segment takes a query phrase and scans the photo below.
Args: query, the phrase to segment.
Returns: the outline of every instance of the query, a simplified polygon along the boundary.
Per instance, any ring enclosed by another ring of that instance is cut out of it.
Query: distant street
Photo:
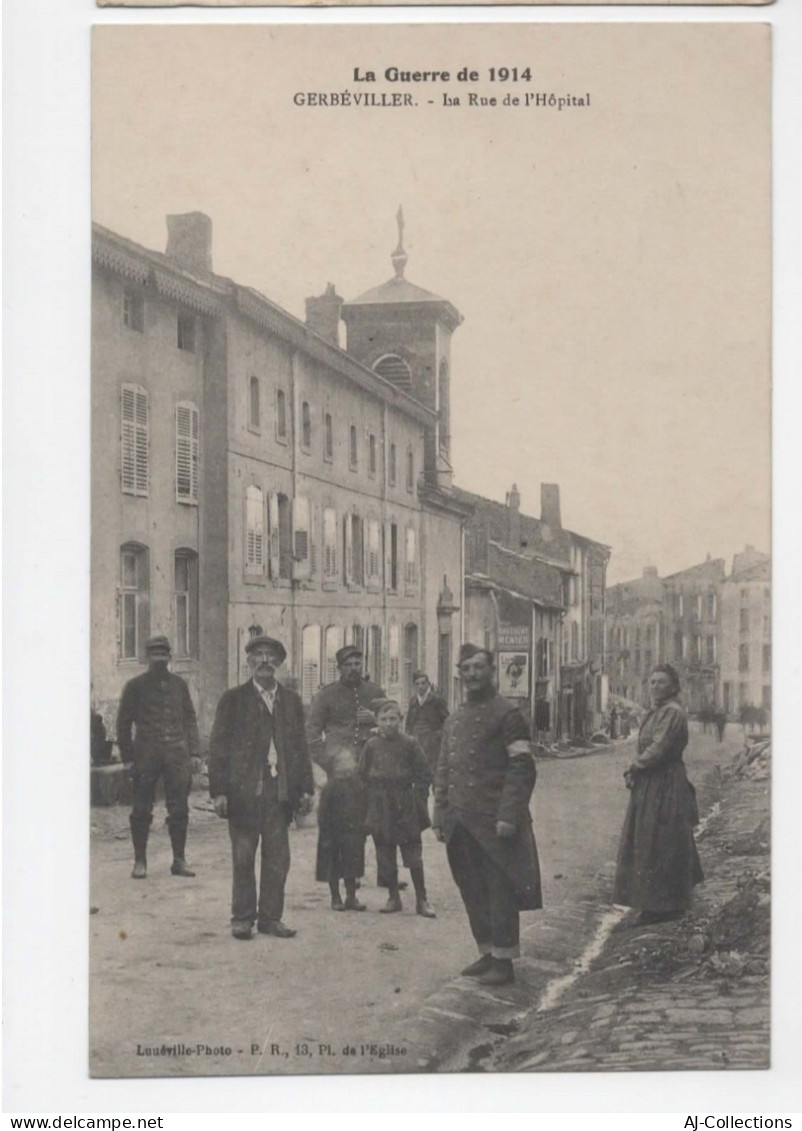
[[[93,810],[91,919],[92,970],[91,1073],[97,1076],[181,1075],[416,1070],[408,1042],[425,1000],[443,988],[475,954],[459,896],[450,876],[444,850],[429,831],[423,835],[429,895],[439,915],[435,922],[415,916],[413,897],[407,897],[403,914],[379,915],[385,895],[375,887],[375,863],[371,846],[362,893],[368,912],[337,914],[329,909],[328,888],[313,881],[317,828],[293,829],[285,921],[299,931],[293,941],[257,936],[250,943],[233,940],[229,933],[230,853],[226,824],[205,809],[205,795],[194,794],[187,856],[199,875],[191,881],[169,875],[171,855],[161,807],[156,811],[149,850],[149,877],[145,882],[129,880],[132,858],[125,809]],[[631,756],[632,742],[589,756],[540,762],[533,815],[543,875],[544,900],[549,909],[607,902],[615,852],[627,798],[621,775]],[[730,725],[723,747],[694,727],[686,762],[697,785],[715,761],[727,761],[742,742],[741,728]],[[523,948],[540,943],[545,916],[529,912],[522,918]],[[556,937],[548,939],[558,959],[562,941]]]

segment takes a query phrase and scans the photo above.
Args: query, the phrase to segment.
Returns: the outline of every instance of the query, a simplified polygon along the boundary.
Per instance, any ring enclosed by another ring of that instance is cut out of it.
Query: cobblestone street
[[[362,894],[369,910],[361,915],[331,913],[326,889],[313,881],[316,828],[292,830],[286,921],[300,932],[294,941],[259,936],[247,944],[233,941],[228,930],[229,846],[225,824],[208,812],[204,795],[195,793],[188,856],[199,873],[194,881],[172,878],[162,811],[154,818],[148,881],[131,882],[126,809],[93,810],[91,951],[91,1071],[94,1076],[117,1076],[453,1070],[762,1067],[767,1060],[767,978],[742,976],[726,996],[715,983],[648,983],[634,976],[630,951],[679,926],[634,930],[608,900],[614,859],[626,798],[621,775],[632,754],[628,743],[583,757],[542,761],[533,811],[544,882],[545,909],[522,917],[522,953],[515,984],[493,992],[455,975],[475,954],[463,910],[442,849],[429,832],[423,837],[427,879],[438,920],[416,918],[410,898],[402,915],[383,916],[371,850]],[[699,890],[699,910],[729,898],[741,868],[719,842],[753,830],[767,806],[766,782],[731,782],[719,815],[712,818],[699,847],[709,880]],[[728,764],[743,738],[734,726],[722,746],[695,730],[686,760],[704,813],[717,801],[720,787],[714,764]],[[162,1045],[178,1050],[162,1056]]]

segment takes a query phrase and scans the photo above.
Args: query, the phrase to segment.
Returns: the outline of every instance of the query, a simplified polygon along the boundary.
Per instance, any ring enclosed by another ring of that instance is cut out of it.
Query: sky
[[[665,575],[703,560],[708,553],[728,560],[747,543],[769,550],[770,335],[768,39],[761,25],[534,25],[141,28],[109,27],[95,29],[93,73],[93,216],[99,222],[149,247],[164,250],[166,214],[200,209],[214,220],[214,271],[255,287],[301,318],[306,298],[332,282],[347,300],[391,277],[397,205],[404,205],[409,280],[452,301],[464,316],[452,345],[452,453],[458,485],[499,500],[517,482],[526,513],[539,514],[540,482],[560,483],[564,525],[612,546],[609,581],[629,580],[651,564]],[[295,106],[296,91],[411,93],[418,105],[400,110]],[[468,91],[495,98],[541,92],[590,98],[588,106],[564,109],[467,106]],[[381,77],[386,66],[451,71],[449,83],[391,84]],[[531,83],[490,84],[490,66],[530,67]],[[464,66],[480,71],[480,83],[468,86],[453,77]],[[354,83],[353,68],[378,75],[376,84]],[[460,106],[443,106],[443,95],[460,97]]]

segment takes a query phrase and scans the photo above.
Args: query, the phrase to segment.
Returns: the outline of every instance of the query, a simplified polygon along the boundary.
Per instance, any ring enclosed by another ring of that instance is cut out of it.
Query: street
[[[257,935],[250,943],[233,940],[229,931],[230,853],[226,824],[209,812],[205,795],[193,794],[187,858],[198,873],[194,880],[172,877],[163,807],[156,810],[149,849],[149,876],[143,883],[129,880],[132,857],[125,809],[93,810],[91,906],[90,1065],[94,1077],[421,1070],[412,1047],[418,1018],[427,1000],[448,986],[475,953],[460,898],[449,872],[444,849],[429,830],[423,835],[427,886],[439,918],[429,921],[414,914],[414,899],[407,894],[403,914],[379,915],[385,894],[375,887],[375,860],[371,844],[361,896],[369,909],[363,913],[332,913],[327,886],[314,882],[316,827],[291,829],[292,862],[284,920],[299,932],[292,941]],[[533,813],[543,879],[545,909],[522,915],[522,949],[549,956],[539,966],[557,976],[594,931],[596,913],[608,908],[612,870],[627,797],[621,776],[632,755],[633,740],[588,756],[540,761]],[[723,746],[694,726],[685,764],[697,788],[715,763],[728,761],[743,742],[741,728],[729,727]],[[453,983],[456,996],[468,980]],[[516,984],[518,1006],[524,988]]]

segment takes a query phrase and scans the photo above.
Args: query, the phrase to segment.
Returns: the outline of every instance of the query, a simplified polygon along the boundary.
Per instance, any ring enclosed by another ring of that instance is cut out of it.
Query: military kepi
[[[336,653],[336,662],[338,666],[340,666],[353,656],[358,656],[361,658],[363,654],[362,650],[358,647],[354,645],[346,645],[338,650]]]
[[[279,658],[279,664],[283,663],[287,655],[286,648],[279,640],[263,634],[252,637],[245,646],[245,651],[248,656],[255,648],[268,648],[274,652]]]
[[[487,655],[490,661],[493,662],[493,653],[488,649],[483,648],[471,643],[465,643],[460,648],[459,652],[458,663],[460,664],[480,653]]]
[[[171,652],[171,646],[168,638],[163,635],[157,635],[147,639],[145,647],[146,653],[161,651]]]

